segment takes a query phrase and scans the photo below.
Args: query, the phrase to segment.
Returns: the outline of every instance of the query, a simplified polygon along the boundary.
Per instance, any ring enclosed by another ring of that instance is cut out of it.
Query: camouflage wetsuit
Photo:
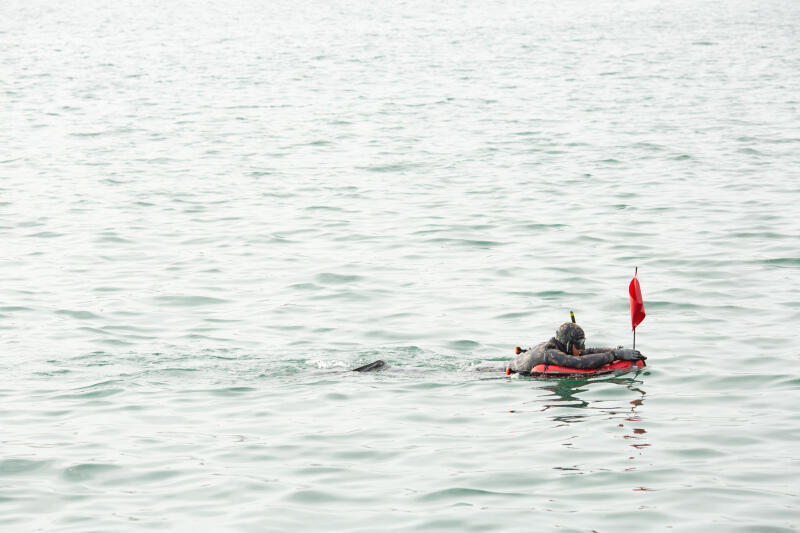
[[[574,356],[566,353],[566,345],[554,337],[547,341],[540,344],[521,353],[506,366],[510,371],[528,375],[536,365],[542,364],[553,365],[582,369],[597,369],[610,363],[615,360],[614,348],[589,348],[581,351],[581,356]]]

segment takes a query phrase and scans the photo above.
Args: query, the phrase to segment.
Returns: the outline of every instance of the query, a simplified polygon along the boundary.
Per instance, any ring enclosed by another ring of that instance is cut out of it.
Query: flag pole
[[[633,348],[635,351],[635,325],[633,328]],[[638,274],[638,266],[635,266],[635,279]]]

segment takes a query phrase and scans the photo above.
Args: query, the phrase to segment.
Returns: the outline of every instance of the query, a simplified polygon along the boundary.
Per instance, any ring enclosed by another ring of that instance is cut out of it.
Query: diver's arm
[[[642,355],[639,350],[625,349],[621,347],[615,348],[590,348],[580,352],[584,355],[603,353],[609,353],[613,355],[614,359],[622,361],[633,361],[646,359],[646,356]]]
[[[523,351],[507,365],[507,368],[514,372],[529,373],[535,365],[544,363],[544,355],[541,351],[534,349],[529,349]]]
[[[592,354],[610,352],[614,352],[616,348],[606,347],[594,347],[590,348],[587,348],[581,351],[581,355],[588,355]]]
[[[573,356],[553,349],[545,351],[545,364],[582,369],[596,369],[611,363],[615,358],[613,351],[597,353],[579,356]]]

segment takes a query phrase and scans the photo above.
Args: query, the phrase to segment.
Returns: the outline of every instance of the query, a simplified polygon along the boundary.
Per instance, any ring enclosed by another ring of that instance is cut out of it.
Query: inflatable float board
[[[618,372],[623,372],[633,370],[638,370],[646,366],[644,360],[630,361],[623,361],[617,360],[604,366],[594,369],[582,369],[552,365],[540,364],[533,367],[529,375],[533,377],[561,377],[590,376]]]

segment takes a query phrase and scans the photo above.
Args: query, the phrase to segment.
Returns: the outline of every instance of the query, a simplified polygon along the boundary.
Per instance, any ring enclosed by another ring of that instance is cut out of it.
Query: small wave
[[[311,205],[302,209],[309,211],[325,211],[338,212],[342,212],[345,210],[338,207],[326,205]]]
[[[664,146],[652,143],[644,142],[637,142],[632,145],[632,148],[637,149],[649,151],[662,151],[666,148]]]
[[[424,494],[418,498],[422,501],[435,501],[467,498],[472,500],[476,497],[497,497],[501,498],[512,497],[521,497],[526,496],[525,494],[509,492],[497,492],[487,490],[456,487],[452,488],[435,491]]]
[[[62,478],[68,481],[74,482],[91,480],[104,474],[120,469],[118,465],[103,463],[84,463],[74,465],[66,468],[62,473]]]
[[[229,387],[218,389],[214,389],[207,392],[215,396],[220,396],[224,397],[237,396],[258,390],[252,387],[242,386],[235,386],[233,387]]]
[[[533,295],[546,299],[556,299],[568,294],[564,291],[556,290],[550,290],[546,291],[533,292]]]
[[[21,306],[0,306],[0,311],[7,312],[30,311],[34,311],[34,309],[32,308]]]
[[[550,224],[542,223],[525,223],[523,224],[519,224],[518,227],[526,229],[559,229],[567,227],[567,224],[555,223]]]
[[[517,312],[511,312],[502,314],[495,317],[497,319],[503,320],[512,319],[522,318],[531,316],[531,311],[521,311]]]
[[[784,257],[786,258],[775,258],[758,261],[764,264],[776,266],[800,266],[800,258]]]
[[[378,173],[388,173],[399,172],[407,170],[412,170],[421,166],[419,163],[394,163],[396,164],[376,165],[361,167],[356,167],[362,170]]]
[[[126,289],[115,287],[97,287],[93,289],[96,292],[118,292],[123,291]]]
[[[312,283],[297,283],[289,286],[288,288],[293,290],[308,291],[317,291],[322,289],[322,287],[316,284]]]
[[[217,305],[229,303],[229,300],[219,298],[204,296],[189,296],[167,295],[162,295],[154,298],[159,304],[176,307],[193,306],[200,306]]]
[[[28,237],[41,238],[57,238],[62,236],[65,234],[55,232],[45,231],[44,232],[40,232],[28,235],[26,236]]]
[[[61,315],[69,316],[76,319],[82,320],[95,319],[100,317],[92,312],[86,311],[60,310],[59,310],[55,313]]]
[[[98,399],[113,396],[124,392],[124,389],[117,387],[113,387],[111,388],[102,388],[95,390],[91,388],[82,392],[78,392],[70,394],[63,394],[56,397],[56,399],[82,400],[89,399]],[[101,383],[98,387],[103,386]]]
[[[737,150],[737,152],[738,153],[749,155],[754,155],[759,156],[764,155],[763,153],[755,149],[751,148],[744,148]]]
[[[131,346],[136,343],[134,343],[120,339],[102,338],[104,339],[96,339],[94,342],[107,345],[120,347],[125,346]]]
[[[331,273],[322,273],[316,276],[316,280],[320,283],[325,284],[342,284],[353,283],[358,281],[362,281],[363,277],[358,275],[346,275]]]
[[[124,238],[112,233],[105,232],[100,234],[96,240],[97,242],[102,243],[109,243],[128,244],[134,242]]]
[[[476,349],[482,345],[478,342],[466,339],[462,339],[464,340],[451,341],[447,343],[447,347],[454,350],[461,350]]]
[[[307,489],[295,491],[288,495],[287,499],[293,502],[308,504],[317,504],[341,502],[347,500],[352,500],[352,498],[343,498],[330,492],[318,490]]]
[[[0,461],[0,475],[7,476],[18,474],[26,474],[46,467],[51,462],[44,460],[14,459],[5,459]]]
[[[437,244],[451,244],[461,246],[483,248],[490,248],[503,246],[507,243],[497,241],[483,240],[460,239],[440,237],[438,238],[429,239],[425,242]]]

